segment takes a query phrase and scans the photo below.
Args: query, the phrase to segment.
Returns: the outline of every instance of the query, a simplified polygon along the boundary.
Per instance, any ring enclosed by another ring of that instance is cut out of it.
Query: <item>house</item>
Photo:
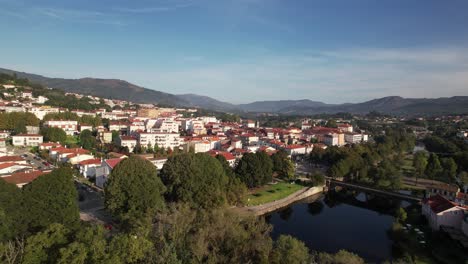
[[[195,153],[206,152],[212,149],[210,142],[206,140],[193,140],[186,142],[183,146],[183,150],[186,152],[190,152],[188,151],[193,150]]]
[[[362,142],[363,138],[362,134],[350,132],[345,132],[344,135],[345,142],[353,144],[356,144]]]
[[[57,108],[48,106],[42,106],[40,107],[33,107],[29,109],[29,112],[33,113],[38,119],[43,120],[44,116],[51,113],[59,113],[61,109]]]
[[[215,156],[220,155],[224,157],[228,163],[230,167],[234,167],[236,163],[236,159],[234,155],[228,152],[222,151],[221,151],[212,150],[207,153],[213,157],[217,157]]]
[[[127,147],[130,152],[133,152],[137,144],[137,139],[134,138],[130,136],[120,136],[118,140],[117,139],[117,144],[122,147]]]
[[[465,191],[463,192],[458,192],[456,197],[454,202],[462,206],[468,206],[468,189],[465,185]]]
[[[12,136],[12,142],[14,146],[38,146],[43,143],[43,136],[38,134],[17,134],[19,135]]]
[[[17,171],[26,169],[30,169],[32,167],[31,165],[14,163],[4,163],[0,164],[0,174],[10,174]]]
[[[113,159],[109,159],[102,161],[101,166],[97,166],[95,170],[96,172],[95,177],[96,175],[96,186],[100,188],[104,188],[104,186],[107,181],[109,175],[115,167],[115,166],[121,162],[124,158],[115,158]]]
[[[85,130],[93,131],[93,127],[92,125],[84,124],[80,124],[80,132],[84,131]]]
[[[313,148],[305,145],[289,145],[284,148],[284,149],[289,156],[301,155],[309,154],[312,149]]]
[[[46,121],[44,124],[45,127],[51,127],[60,128],[65,131],[67,135],[73,135],[78,132],[78,122],[73,120],[48,120],[50,121]]]
[[[44,143],[43,143],[39,145],[39,149],[42,150],[49,150],[53,148],[57,148],[62,147],[60,143],[48,142]]]
[[[103,131],[99,133],[99,137],[102,143],[107,144],[112,142],[112,132],[108,131]]]
[[[161,170],[166,162],[167,162],[167,158],[147,158],[147,160],[151,162],[157,169],[157,170]]]
[[[0,139],[4,139],[10,137],[10,132],[8,131],[0,131]]]
[[[100,159],[87,159],[89,160],[85,160],[78,163],[78,167],[81,175],[82,175],[87,178],[94,177],[96,176],[96,167],[100,166],[102,164],[102,160]]]
[[[452,228],[461,229],[462,222],[466,211],[466,209],[448,200],[440,195],[438,194],[424,199],[422,202],[422,213],[427,219],[431,228],[434,230],[439,230],[443,226],[454,227]]]
[[[0,164],[7,163],[25,164],[27,164],[26,160],[22,158],[19,156],[2,156],[4,157],[0,157]]]
[[[243,145],[250,145],[258,143],[259,139],[259,137],[253,134],[244,134],[240,136],[240,140],[241,139]]]
[[[345,124],[339,124],[337,125],[338,129],[342,132],[347,132],[352,133],[353,131],[353,126],[347,123],[343,123]]]
[[[14,173],[8,176],[2,177],[0,179],[2,179],[9,183],[15,184],[17,187],[21,188],[25,185],[31,182],[40,176],[50,173],[50,171],[27,171],[23,172],[20,172]]]
[[[2,156],[6,155],[7,151],[6,147],[6,143],[5,139],[0,139],[0,156]]]
[[[454,202],[460,190],[457,185],[441,183],[440,184],[434,185],[427,187],[427,191],[428,197],[434,196],[436,195],[440,195],[447,199]]]

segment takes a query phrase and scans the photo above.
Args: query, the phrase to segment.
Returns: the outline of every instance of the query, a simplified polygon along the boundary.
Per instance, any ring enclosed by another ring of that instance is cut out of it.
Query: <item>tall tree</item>
[[[6,182],[0,178],[0,242],[6,240],[11,239],[24,232],[24,217],[22,207],[22,194],[20,189],[16,185]]]
[[[418,178],[423,176],[425,172],[428,162],[427,156],[425,152],[420,151],[416,153],[415,152],[413,159],[413,165],[415,169],[416,184]]]
[[[59,142],[63,144],[66,141],[67,137],[67,136],[64,130],[60,128],[52,127],[44,127],[46,128],[42,128],[40,133],[43,135],[44,139],[44,141],[57,142]]]
[[[135,156],[131,156],[121,161],[113,170],[110,175],[104,190],[105,192],[105,206],[112,214],[120,219],[124,222],[124,228],[132,228],[136,227],[154,214],[158,210],[162,209],[165,205],[163,195],[165,188],[157,174],[156,167],[148,160]]]
[[[52,223],[59,223],[68,226],[75,226],[79,220],[79,212],[77,200],[78,195],[73,181],[72,170],[67,167],[61,167],[48,174],[41,176],[29,184],[23,187],[24,205],[24,209],[25,217],[28,221],[29,229],[34,230],[45,228]]]
[[[93,136],[91,131],[86,129],[86,130],[81,131],[80,136],[80,145],[85,149],[90,150],[94,148],[95,148],[97,141],[96,143],[96,138]]]
[[[178,202],[184,202],[189,204],[195,208],[210,208],[219,206],[225,204],[226,200],[226,188],[228,183],[228,179],[221,164],[214,158],[206,154],[202,153],[193,154],[189,153],[170,156],[168,160],[161,171],[161,178],[163,182],[167,187],[166,198],[171,201]]]
[[[223,168],[225,173],[228,178],[228,182],[226,188],[226,197],[229,204],[236,205],[243,203],[243,198],[247,190],[245,184],[239,179],[230,166],[228,162],[225,157],[221,155],[217,155],[216,158],[219,161]]]
[[[295,168],[293,162],[289,158],[286,152],[281,150],[271,156],[271,159],[273,163],[273,171],[277,173],[278,176],[287,179],[294,179],[295,177]]]
[[[426,168],[425,173],[429,178],[433,179],[437,177],[441,174],[443,170],[438,157],[437,154],[433,153],[431,153],[428,160],[428,164]]]
[[[271,180],[271,174],[269,178],[265,178],[265,174],[264,169],[259,158],[256,154],[247,153],[243,155],[243,156],[236,168],[236,173],[241,180],[250,188],[257,187],[265,184]]]
[[[450,182],[454,182],[457,174],[457,165],[454,160],[453,158],[449,157],[445,158],[442,158],[441,161],[441,165],[443,169],[443,175],[444,179]]]

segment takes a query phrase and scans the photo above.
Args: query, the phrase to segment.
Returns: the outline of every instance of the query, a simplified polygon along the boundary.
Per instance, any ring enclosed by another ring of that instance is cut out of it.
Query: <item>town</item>
[[[299,116],[280,121],[273,117],[260,114],[243,118],[236,114],[222,114],[201,109],[162,107],[152,104],[144,104],[73,93],[65,93],[60,90],[38,86],[16,76],[2,75],[0,110],[0,176],[3,181],[21,188],[32,184],[38,179],[63,167],[71,168],[79,198],[81,219],[106,226],[110,230],[119,226],[105,209],[103,197],[113,171],[121,162],[132,157],[148,161],[158,173],[165,174],[165,165],[171,158],[184,153],[191,154],[201,153],[222,160],[229,167],[225,174],[235,174],[241,182],[235,181],[229,203],[236,207],[239,213],[265,214],[324,191],[359,188],[391,195],[403,195],[395,191],[406,190],[409,198],[423,204],[416,214],[425,216],[428,229],[445,232],[450,240],[465,249],[468,245],[468,176],[467,172],[468,116],[448,116],[408,118],[371,113],[367,115],[342,114],[311,117]],[[407,212],[400,213],[393,233],[411,230],[411,224],[405,222]],[[265,172],[255,172],[264,162],[272,164]],[[423,233],[416,227],[419,243],[425,243]],[[260,163],[253,162],[252,158],[258,158]]]

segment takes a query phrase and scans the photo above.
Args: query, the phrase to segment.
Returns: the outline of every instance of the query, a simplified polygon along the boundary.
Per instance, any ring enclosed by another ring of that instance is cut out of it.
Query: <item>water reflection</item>
[[[392,242],[387,233],[394,220],[393,214],[399,206],[405,206],[409,203],[403,203],[399,200],[356,192],[329,192],[326,196],[316,197],[291,206],[268,216],[266,220],[273,225],[272,235],[275,240],[280,234],[289,234],[305,242],[308,247],[313,250],[330,252],[334,253],[341,249],[345,249],[359,254],[369,262],[380,262],[386,259],[390,259],[392,254]]]
[[[308,212],[312,215],[317,215],[321,213],[324,207],[324,205],[321,200],[319,200],[308,204]]]

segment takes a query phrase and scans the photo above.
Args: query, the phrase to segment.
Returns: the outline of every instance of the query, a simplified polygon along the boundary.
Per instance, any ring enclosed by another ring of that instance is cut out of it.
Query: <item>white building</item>
[[[174,149],[178,147],[179,147],[181,140],[180,135],[177,133],[137,133],[138,141],[141,147],[142,146],[146,146],[150,145],[154,147],[156,145],[161,148],[169,148]]]
[[[78,166],[80,171],[80,174],[87,178],[94,177],[96,176],[96,167],[98,167],[102,164],[102,160],[100,159],[89,159],[81,162],[80,162]]]
[[[78,122],[73,120],[50,120],[45,122],[45,127],[51,127],[60,128],[65,131],[67,135],[73,135],[76,133],[78,133]]]
[[[118,140],[117,144],[122,147],[127,147],[130,152],[133,152],[137,144],[137,139],[134,138],[130,136],[120,136]]]
[[[338,134],[334,133],[330,133],[323,136],[323,143],[327,145],[328,146],[334,146],[339,145],[339,138]]]
[[[187,152],[193,149],[195,153],[203,153],[208,151],[212,149],[211,146],[210,142],[206,140],[202,140],[204,141],[192,141],[186,142],[186,143],[183,147],[185,152]]]
[[[95,170],[96,172],[96,186],[100,188],[104,188],[104,186],[107,181],[109,175],[118,163],[119,163],[125,158],[117,158],[113,159],[109,159],[102,161],[101,166],[97,166]]]
[[[148,160],[158,169],[156,170],[161,170],[166,162],[167,160],[167,158],[149,158]]]
[[[19,134],[12,137],[12,144],[15,146],[38,146],[43,143],[43,136],[38,134]]]
[[[445,226],[452,227],[457,229],[461,229],[464,216],[465,212],[464,208],[453,203],[448,200],[440,195],[436,195],[430,197],[423,200],[422,207],[422,213],[427,219],[430,225],[433,230],[439,230],[441,226]]]
[[[355,133],[351,132],[346,132],[344,135],[345,142],[353,144],[359,143],[363,141],[363,137],[362,134]]]
[[[172,120],[159,119],[150,130],[150,132],[161,132],[178,133],[179,131],[179,124],[176,122]]]
[[[33,108],[29,109],[29,112],[33,113],[38,119],[43,120],[44,116],[48,114],[54,113],[58,113],[60,112],[59,108],[43,106],[41,107],[31,107]]]

